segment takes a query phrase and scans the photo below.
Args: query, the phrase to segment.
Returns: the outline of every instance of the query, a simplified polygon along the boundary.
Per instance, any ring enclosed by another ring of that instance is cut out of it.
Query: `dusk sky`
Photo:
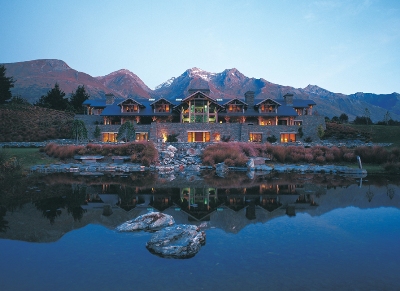
[[[301,88],[310,84],[319,86],[332,92],[350,94],[358,92],[367,92],[380,94],[396,92],[400,93],[400,1],[359,0],[315,1],[288,0],[264,1],[250,0],[244,1],[192,1],[186,0],[150,1],[81,1],[41,1],[0,0],[1,13],[0,24],[0,63],[18,62],[39,59],[59,59],[65,61],[71,68],[96,76],[105,75],[120,69],[128,69],[137,75],[152,89],[172,77],[177,77],[189,68],[197,67],[209,72],[218,73],[234,67],[248,77],[263,78],[273,83]]]

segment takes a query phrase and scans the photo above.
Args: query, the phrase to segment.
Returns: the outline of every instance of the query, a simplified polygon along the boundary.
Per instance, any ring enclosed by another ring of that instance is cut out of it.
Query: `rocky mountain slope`
[[[227,69],[220,73],[212,73],[196,68],[188,69],[181,76],[171,78],[152,90],[135,74],[127,70],[120,70],[104,76],[96,77],[74,70],[61,60],[36,60],[32,61],[5,64],[8,76],[13,76],[17,81],[12,91],[14,95],[19,95],[32,103],[36,101],[58,82],[61,88],[67,95],[76,90],[79,85],[84,85],[92,98],[102,98],[107,93],[112,93],[117,97],[165,98],[169,99],[184,98],[190,88],[209,88],[212,97],[226,99],[237,98],[243,98],[245,92],[251,90],[255,92],[255,98],[280,98],[288,92],[294,93],[295,98],[312,99],[317,103],[316,111],[321,115],[331,117],[346,113],[351,121],[357,116],[363,116],[366,108],[370,111],[372,121],[378,121],[383,120],[385,113],[389,111],[393,119],[400,120],[400,93],[386,94],[358,93],[349,95],[334,93],[314,85],[309,85],[304,88],[295,88],[272,83],[264,79],[248,78],[236,69]]]

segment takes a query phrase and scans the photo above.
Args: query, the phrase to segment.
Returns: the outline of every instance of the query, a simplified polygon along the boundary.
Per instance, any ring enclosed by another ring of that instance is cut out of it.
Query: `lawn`
[[[1,149],[5,154],[8,158],[15,157],[19,160],[21,164],[24,169],[29,169],[31,166],[36,165],[41,165],[39,164],[45,165],[59,162],[59,160],[54,158],[49,157],[43,153],[38,150],[40,149],[36,148],[3,148],[5,149]]]
[[[371,133],[372,137],[372,142],[377,143],[392,143],[394,144],[390,147],[400,147],[400,126],[395,126],[373,125],[361,125],[347,124],[351,127],[356,129],[360,131],[369,132]]]

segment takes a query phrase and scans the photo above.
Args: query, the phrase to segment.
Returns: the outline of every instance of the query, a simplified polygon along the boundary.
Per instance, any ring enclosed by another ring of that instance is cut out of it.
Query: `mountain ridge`
[[[297,88],[272,83],[262,78],[248,78],[236,68],[226,69],[219,73],[212,73],[196,67],[189,68],[179,76],[170,78],[153,89],[149,88],[137,75],[126,69],[121,69],[102,76],[93,77],[88,74],[75,70],[62,60],[52,59],[41,59],[29,61],[3,64],[6,68],[7,76],[13,76],[16,81],[15,86],[12,90],[13,95],[18,95],[33,103],[53,87],[56,81],[67,95],[75,91],[79,85],[84,85],[91,98],[104,98],[105,94],[111,93],[120,98],[159,98],[163,97],[168,99],[183,98],[187,96],[188,89],[201,89],[206,88],[210,89],[210,96],[214,98],[230,99],[235,98],[243,98],[245,92],[250,90],[255,92],[255,98],[267,98],[280,99],[286,93],[293,93],[296,98],[314,100],[317,104],[316,111],[321,115],[330,117],[337,116],[343,113],[347,114],[351,120],[358,116],[363,116],[367,107],[371,114],[371,119],[375,122],[383,119],[384,115],[389,111],[393,119],[400,120],[400,94],[395,92],[390,94],[379,94],[358,92],[348,95],[340,93],[335,93],[315,85],[309,85],[304,88]]]

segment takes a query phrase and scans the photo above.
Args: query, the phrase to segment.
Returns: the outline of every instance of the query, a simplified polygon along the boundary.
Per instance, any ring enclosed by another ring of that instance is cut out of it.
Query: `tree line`
[[[372,125],[374,124],[370,117],[370,112],[368,108],[365,108],[364,113],[362,116],[356,116],[353,122],[352,121],[353,124],[362,125]],[[377,125],[400,125],[400,121],[393,120],[391,116],[389,111],[387,111],[384,116],[382,120],[375,123]],[[334,116],[330,119],[329,117],[325,117],[325,121],[327,122],[340,123],[346,123],[350,122],[348,116],[344,113],[343,113],[338,117],[339,116]]]
[[[47,108],[64,111],[70,111],[74,112],[78,114],[84,114],[84,109],[82,105],[85,100],[89,99],[90,95],[86,91],[84,85],[78,87],[75,92],[71,93],[71,95],[69,99],[65,97],[66,95],[60,88],[57,82],[54,87],[48,91],[46,95],[42,95],[38,101],[33,105]]]

